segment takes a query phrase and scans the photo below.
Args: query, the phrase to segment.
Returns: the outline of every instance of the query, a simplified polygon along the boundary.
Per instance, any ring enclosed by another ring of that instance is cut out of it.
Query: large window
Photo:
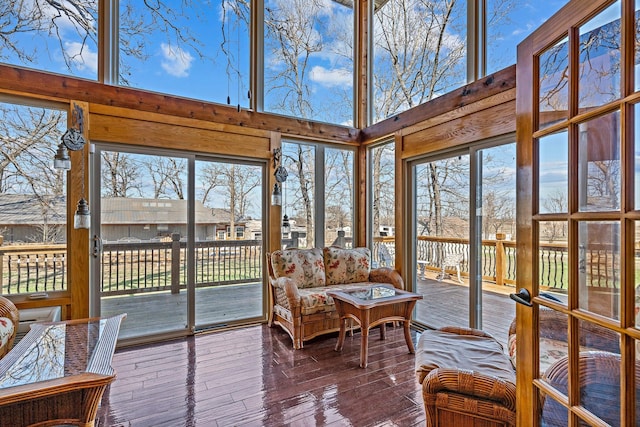
[[[340,2],[331,2],[315,0],[266,0],[264,15],[264,107],[266,111],[314,120],[351,125],[353,121],[353,51],[354,17],[352,8],[343,6]]]
[[[55,109],[30,107],[0,102],[0,154],[0,243],[2,247],[2,273],[0,294],[9,295],[43,292],[62,291],[67,289],[66,268],[66,173],[53,168],[53,159],[62,135],[66,130],[67,116],[65,111]]]
[[[421,104],[464,84],[466,68],[466,3],[447,0],[439,0],[431,2],[396,0],[390,0],[374,12],[373,117],[373,121],[376,122]]]
[[[350,149],[340,149],[322,144],[310,144],[288,141],[282,143],[283,153],[282,162],[288,173],[288,178],[283,187],[283,220],[285,215],[289,222],[289,232],[283,234],[283,245],[297,247],[321,247],[331,245],[347,247],[352,245],[355,226],[355,197],[354,192],[355,160],[355,151]]]
[[[0,4],[0,61],[8,64],[31,67],[46,71],[92,79],[97,79],[98,73],[98,0],[83,0],[71,2],[56,2],[40,0],[25,1],[17,0],[3,0]]]
[[[389,267],[394,265],[393,255],[395,251],[395,143],[391,141],[374,146],[369,151],[368,175],[371,204],[369,223],[371,224],[369,236],[373,253],[374,261],[377,265]]]
[[[172,2],[120,0],[119,59],[118,84],[144,89],[244,107],[249,105],[249,2],[240,1]]]
[[[542,1],[520,0],[486,0],[486,36],[487,40],[486,65],[486,72],[489,74],[516,63],[516,46],[535,29],[566,4],[568,0],[548,0]]]

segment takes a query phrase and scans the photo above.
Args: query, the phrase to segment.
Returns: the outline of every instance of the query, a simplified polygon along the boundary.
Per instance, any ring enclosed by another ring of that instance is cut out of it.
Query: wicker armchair
[[[602,351],[588,351],[579,353],[580,404],[610,425],[621,425],[620,414],[620,366],[621,358],[619,354]],[[542,424],[551,427],[564,427],[568,425],[568,410],[552,398],[542,400]],[[568,391],[568,358],[564,357],[548,368],[544,375],[544,379],[555,388],[566,395]],[[640,393],[640,362],[636,362],[635,376],[636,396]],[[640,419],[640,407],[636,404],[636,419]]]
[[[515,426],[516,404],[515,372],[501,345],[490,335],[482,331],[469,328],[453,327],[445,327],[437,330],[424,332],[419,338],[416,355],[416,373],[418,381],[422,384],[422,393],[428,427],[477,425],[497,427]]]
[[[19,312],[15,305],[9,299],[0,296],[0,358],[2,358],[13,346],[18,327],[19,317]]]

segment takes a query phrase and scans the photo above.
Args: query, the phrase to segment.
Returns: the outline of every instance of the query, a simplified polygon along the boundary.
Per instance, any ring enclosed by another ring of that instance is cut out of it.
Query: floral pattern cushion
[[[292,249],[278,250],[274,251],[271,256],[272,267],[276,278],[283,277],[288,277],[295,281],[298,288],[318,287],[325,286],[326,282],[325,275],[325,266],[324,264],[322,250],[317,248],[309,249],[304,249],[290,248]]]
[[[336,285],[369,281],[371,252],[368,248],[360,247],[362,248],[345,249],[337,247],[325,247],[323,250],[327,285]]]
[[[10,338],[13,334],[15,326],[13,322],[9,318],[5,317],[0,317],[0,350],[0,354],[2,354],[4,348],[7,344]]]
[[[369,282],[359,282],[350,284],[328,286],[313,288],[307,288],[299,290],[301,301],[301,315],[307,315],[321,313],[331,312],[336,310],[334,299],[326,294],[327,291],[337,291],[367,287],[380,284]]]

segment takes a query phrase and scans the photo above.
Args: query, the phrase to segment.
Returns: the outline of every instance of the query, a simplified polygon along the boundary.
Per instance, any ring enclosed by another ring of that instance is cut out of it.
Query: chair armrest
[[[404,282],[401,275],[395,270],[387,267],[382,267],[378,268],[371,269],[369,277],[369,282],[382,283],[387,283],[392,284],[395,288],[400,289],[404,289]]]
[[[423,396],[425,403],[435,404],[437,392],[448,391],[464,395],[475,397],[482,400],[489,400],[497,402],[512,411],[516,411],[516,397],[515,376],[513,382],[505,379],[483,374],[479,372],[475,371],[460,369],[438,368],[433,370],[427,375],[422,383]]]
[[[271,284],[274,288],[276,300],[277,303],[286,307],[292,310],[295,307],[300,306],[300,295],[295,281],[289,278],[285,277],[281,277],[276,279],[270,279]],[[284,300],[283,302],[280,297],[283,293],[286,299],[287,305]]]

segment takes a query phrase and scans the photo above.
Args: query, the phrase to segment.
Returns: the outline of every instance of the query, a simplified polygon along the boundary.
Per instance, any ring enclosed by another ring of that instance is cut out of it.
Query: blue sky
[[[135,87],[226,104],[229,95],[232,105],[248,106],[248,80],[249,40],[244,24],[238,27],[238,18],[232,13],[227,14],[225,35],[228,39],[226,46],[233,56],[231,67],[240,69],[242,76],[240,86],[234,69],[229,78],[226,71],[228,64],[221,52],[222,35],[221,30],[223,15],[220,1],[206,2],[193,2],[190,10],[191,16],[187,18],[176,16],[171,21],[176,27],[189,30],[197,42],[180,46],[171,38],[160,32],[143,40],[143,50],[147,58],[141,61],[122,55],[121,62],[131,67],[130,84]],[[54,35],[25,33],[15,38],[22,50],[28,53],[40,48],[36,63],[30,64],[23,63],[13,55],[2,61],[92,79],[97,79],[97,47],[94,42],[87,43],[82,50],[82,40],[69,20],[57,18],[62,43]],[[348,51],[341,43],[331,25],[353,14],[332,0],[324,0],[321,34],[325,41],[322,51],[313,55],[309,64],[312,100],[323,98],[329,102],[335,102],[335,90],[351,93],[352,83],[350,70],[335,52]],[[517,1],[507,23],[501,28],[499,39],[493,39],[495,49],[490,49],[490,58],[495,58],[494,54],[500,51],[501,59],[493,64],[493,68],[501,68],[515,62],[515,45],[562,6],[567,1],[552,0],[548,1]],[[130,5],[139,15],[143,4],[135,0],[121,0],[121,11]],[[63,49],[69,54],[76,54],[71,73],[67,69],[61,53]],[[277,61],[265,58],[267,72],[277,70]],[[274,8],[278,3],[288,4],[283,0],[268,0],[267,5]],[[166,4],[176,8],[180,0],[167,0]],[[488,0],[489,9],[499,0]],[[200,58],[198,48],[209,59]],[[338,123],[347,123],[344,117]],[[269,108],[269,98],[264,107]],[[2,55],[8,54],[5,48]]]

